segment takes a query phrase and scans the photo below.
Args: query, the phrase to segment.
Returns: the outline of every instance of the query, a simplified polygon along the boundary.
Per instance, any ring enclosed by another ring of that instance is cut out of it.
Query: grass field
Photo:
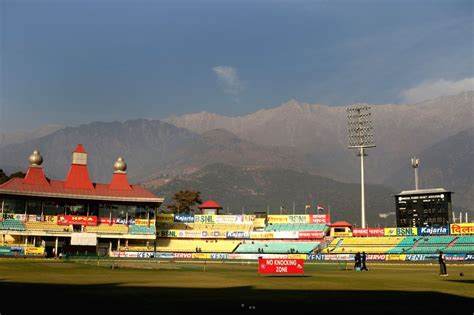
[[[368,313],[388,314],[440,312],[444,311],[450,314],[474,314],[474,265],[448,265],[449,277],[438,277],[438,265],[400,264],[369,264],[370,272],[356,272],[352,270],[339,270],[338,265],[319,263],[305,265],[305,275],[297,277],[262,276],[257,273],[257,263],[217,264],[133,261],[116,261],[112,270],[110,262],[94,262],[84,263],[34,259],[0,259],[0,311],[2,315],[25,313],[31,310],[45,310],[49,313],[96,313],[100,312],[138,314],[181,314],[216,312],[224,314],[248,312],[253,313],[280,313],[286,311],[315,314],[349,312],[353,314]]]

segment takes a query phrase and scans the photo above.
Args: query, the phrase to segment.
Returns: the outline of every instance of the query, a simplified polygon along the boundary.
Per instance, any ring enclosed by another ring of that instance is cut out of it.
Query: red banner
[[[368,236],[372,236],[377,237],[384,236],[384,228],[368,228]]]
[[[95,216],[83,216],[63,215],[58,215],[57,225],[70,225],[74,224],[78,225],[95,226],[97,225],[97,217]]]
[[[301,239],[308,239],[323,238],[324,236],[324,235],[323,231],[299,231],[298,234],[298,238]]]
[[[357,237],[362,236],[368,236],[368,229],[362,228],[353,228],[352,233],[353,231],[353,236]]]
[[[107,224],[111,225],[116,223],[116,219],[114,218],[110,219],[110,218],[101,217],[99,218],[98,219],[98,223],[103,224]]]
[[[351,231],[353,232],[353,236],[374,237],[384,236],[384,228],[355,228]]]
[[[304,274],[304,259],[269,259],[259,258],[259,265],[258,269],[259,273],[266,274]]]
[[[314,215],[309,215],[309,223],[315,224],[319,224],[330,223],[330,215],[328,214],[320,215],[316,215],[312,214]]]

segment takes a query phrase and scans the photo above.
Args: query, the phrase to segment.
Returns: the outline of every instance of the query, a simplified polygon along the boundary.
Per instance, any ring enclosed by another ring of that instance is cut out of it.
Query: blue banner
[[[467,254],[464,260],[467,261],[474,261],[474,254]]]
[[[450,230],[448,226],[430,226],[426,227],[419,227],[418,230],[418,235],[423,235],[421,236],[430,235],[448,235]]]
[[[194,215],[192,214],[174,214],[174,222],[187,223],[194,223]]]

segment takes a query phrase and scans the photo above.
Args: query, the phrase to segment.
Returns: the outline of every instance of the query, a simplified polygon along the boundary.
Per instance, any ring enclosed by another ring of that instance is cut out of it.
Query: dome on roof
[[[122,157],[118,157],[116,162],[114,164],[114,171],[117,173],[125,173],[127,168],[127,164],[126,163]]]
[[[42,164],[43,160],[43,159],[39,151],[38,150],[34,150],[32,154],[28,158],[30,166],[39,166]]]

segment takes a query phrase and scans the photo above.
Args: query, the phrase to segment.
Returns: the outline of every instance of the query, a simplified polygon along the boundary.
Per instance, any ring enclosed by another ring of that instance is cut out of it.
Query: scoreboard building
[[[419,190],[403,191],[399,194],[395,196],[396,200],[396,218],[398,227],[412,227],[435,226],[444,226],[449,225],[449,221],[452,216],[452,211],[451,194],[453,193],[442,188],[436,188],[434,189],[425,189]]]

